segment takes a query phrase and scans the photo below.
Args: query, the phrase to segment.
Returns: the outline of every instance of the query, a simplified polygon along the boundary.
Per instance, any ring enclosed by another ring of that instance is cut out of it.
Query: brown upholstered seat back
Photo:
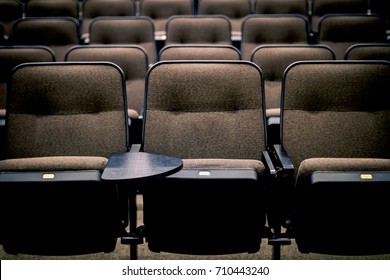
[[[315,62],[298,62],[287,70],[284,77],[283,91],[282,132],[282,142],[296,169],[304,159],[325,157],[332,158],[390,158],[390,151],[389,147],[390,135],[389,125],[390,118],[388,97],[390,89],[390,63],[383,61],[378,62],[370,61],[353,61]]]
[[[363,0],[347,0],[349,1],[343,0],[314,0],[312,4],[312,25],[311,29],[314,33],[318,33],[318,28],[319,22],[323,16],[330,14],[362,14],[367,13],[368,7],[368,2],[371,1]]]
[[[344,58],[348,60],[385,60],[390,61],[390,44],[388,43],[363,43],[359,44],[355,44],[349,47],[346,52]]]
[[[331,49],[325,46],[315,45],[307,45],[291,44],[287,45],[283,44],[273,44],[271,45],[263,45],[256,48],[251,55],[251,60],[259,66],[263,70],[265,82],[265,92],[267,109],[276,108],[280,108],[280,102],[282,78],[285,69],[293,62],[305,60],[334,60],[334,55]]]
[[[322,17],[319,23],[319,27],[318,42],[329,46],[335,53],[337,59],[343,59],[346,51],[351,45],[358,43],[382,43],[386,42],[386,31],[384,19],[376,15],[358,14],[334,14]]]
[[[81,35],[84,40],[89,37],[90,24],[96,17],[117,16],[121,17],[128,16],[136,16],[136,5],[134,0],[83,0],[81,5],[82,9],[82,13],[83,19],[81,29]]]
[[[136,17],[128,16],[130,17],[102,17],[92,20],[90,27],[90,44],[135,44],[144,48],[147,52],[150,64],[154,63],[156,59],[157,53],[156,45],[154,37],[155,27],[151,18],[142,16]]]
[[[183,45],[179,44],[172,44],[168,45],[161,50],[159,56],[159,60],[223,60],[240,60],[241,56],[240,51],[232,45],[225,45],[203,44],[187,44]]]
[[[169,18],[166,24],[166,32],[167,36],[166,40],[166,44],[189,44],[193,43],[202,44],[231,44],[231,23],[228,17],[221,15],[205,15],[193,16],[189,15],[185,16],[173,16]]]
[[[71,17],[33,17],[29,18],[24,18],[15,23],[11,39],[12,45],[43,45],[52,48],[55,53],[56,59],[58,61],[63,61],[66,51],[71,47],[79,44],[79,22]]]
[[[41,46],[15,46],[11,47],[10,46],[6,47],[0,47],[0,117],[5,117],[6,98],[7,90],[7,83],[10,76],[13,68],[19,64],[29,62],[51,62],[55,61],[55,56],[51,49]]]
[[[184,159],[197,158],[245,159],[261,159],[261,154],[265,147],[264,116],[262,99],[263,89],[262,74],[259,68],[251,62],[235,61],[165,61],[157,64],[150,70],[147,82],[147,107],[145,122],[144,147],[145,151],[177,156]]]
[[[8,92],[7,101],[7,158],[41,157],[48,156],[96,156],[109,157],[112,152],[127,150],[127,117],[124,109],[126,104],[123,74],[119,68],[109,63],[40,63],[36,64],[25,64],[17,68],[12,75],[11,86]]]
[[[142,47],[135,45],[90,45],[86,46],[80,46],[72,48],[66,55],[66,61],[108,61],[117,64],[123,71],[125,76],[126,82],[127,102],[129,110],[129,117],[136,119],[142,115],[144,103],[145,79],[148,67],[148,58],[146,52]]]
[[[30,17],[61,16],[68,16],[73,18],[78,19],[80,14],[80,2],[77,0],[59,0],[55,1],[47,0],[30,0],[25,2],[25,16]]]
[[[227,16],[231,22],[232,26],[232,33],[235,35],[241,35],[241,22],[244,17],[252,13],[251,1],[245,0],[225,0],[221,1],[207,0],[199,0],[198,9],[198,15],[214,15],[221,14]]]
[[[172,0],[168,1],[154,0],[144,0],[140,2],[140,14],[143,16],[147,16],[153,19],[156,29],[156,34],[158,37],[162,35],[163,37],[165,34],[165,26],[166,22],[170,16],[179,15],[190,15],[194,13],[193,8],[193,0]]]
[[[260,45],[267,44],[306,44],[308,41],[308,23],[302,15],[296,14],[258,14],[254,15],[250,15],[243,19],[242,24],[242,35],[241,48],[242,58],[246,60],[250,60],[250,56],[253,50]]]

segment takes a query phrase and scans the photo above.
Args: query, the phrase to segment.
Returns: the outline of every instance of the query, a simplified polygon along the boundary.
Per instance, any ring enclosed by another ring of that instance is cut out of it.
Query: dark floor
[[[141,260],[272,260],[272,247],[268,245],[266,239],[262,243],[261,248],[258,253],[250,254],[246,253],[242,254],[211,256],[184,255],[165,253],[154,253],[148,250],[147,244],[138,245],[138,259]],[[86,255],[66,256],[37,256],[20,254],[18,255],[8,255],[0,246],[0,260],[35,260],[39,259],[46,260],[128,260],[130,257],[130,250],[129,245],[122,245],[118,239],[118,241],[115,252],[109,253],[102,253]],[[339,256],[316,254],[303,254],[299,252],[295,243],[292,239],[292,244],[287,246],[282,246],[281,253],[281,260],[343,260],[347,259],[366,260],[390,260],[390,254],[370,256],[356,256],[352,257],[346,256]],[[139,196],[137,203],[138,207],[138,223],[142,225],[142,201]]]

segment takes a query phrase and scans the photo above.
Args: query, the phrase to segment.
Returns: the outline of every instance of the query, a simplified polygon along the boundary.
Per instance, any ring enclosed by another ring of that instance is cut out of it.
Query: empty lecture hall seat
[[[221,0],[217,1],[209,0],[198,0],[198,8],[197,15],[214,15],[221,14],[226,16],[230,19],[232,26],[232,40],[240,42],[241,38],[241,22],[244,17],[248,15],[253,13],[250,0]]]
[[[344,59],[349,60],[385,60],[390,61],[390,44],[388,43],[382,43],[384,44],[378,43],[369,43],[365,44],[356,44],[349,47],[346,52],[345,55]]]
[[[231,45],[200,44],[184,44],[170,44],[161,49],[159,53],[159,60],[223,60],[240,60],[241,56],[240,51],[235,47]]]
[[[79,22],[75,19],[71,17],[28,17],[21,19],[14,24],[13,33],[9,40],[14,45],[42,45],[50,48],[55,52],[56,61],[64,61],[66,51],[71,47],[79,44]]]
[[[289,65],[297,61],[308,60],[334,60],[335,56],[333,52],[329,47],[322,45],[315,45],[305,44],[301,45],[297,44],[273,44],[271,45],[263,45],[258,47],[252,52],[250,60],[257,64],[263,71],[264,75],[264,85],[266,105],[266,113],[269,131],[269,137],[273,137],[271,143],[279,143],[280,139],[279,131],[280,111],[280,106],[282,83],[282,77],[285,70]]]
[[[364,14],[368,12],[368,4],[367,0],[312,0],[311,24],[310,28],[315,37],[318,32],[319,28],[319,23],[322,17],[329,14]]]
[[[155,24],[155,35],[156,40],[161,41],[161,45],[165,40],[166,35],[165,32],[165,26],[166,22],[170,16],[179,15],[190,15],[194,14],[194,5],[192,0],[171,0],[167,1],[155,0],[141,0],[140,3],[140,15],[151,17]]]
[[[26,17],[42,17],[47,16],[52,17],[61,16],[72,17],[78,20],[80,19],[80,2],[77,0],[28,0],[25,4],[25,9],[24,9]]]
[[[300,252],[339,255],[369,255],[390,253],[390,242],[385,227],[389,213],[388,203],[390,176],[390,150],[388,144],[390,140],[389,119],[389,111],[388,94],[390,90],[390,63],[385,61],[314,61],[298,62],[290,66],[285,72],[283,79],[283,87],[281,121],[282,143],[277,149],[285,163],[286,173],[288,169],[293,176],[287,176],[286,184],[292,188],[293,193],[290,197],[291,210],[288,224]]]
[[[256,14],[297,14],[308,15],[308,5],[307,0],[257,0],[255,5],[254,12]]]
[[[337,59],[343,59],[346,51],[351,45],[359,43],[382,43],[386,42],[386,32],[384,19],[376,15],[360,14],[333,14],[322,17],[319,26],[318,43],[329,46],[335,53]]]
[[[246,61],[172,61],[160,61],[153,65],[147,75],[145,123],[143,138],[143,151],[174,156],[182,158],[184,163],[183,169],[177,173],[160,180],[149,181],[141,186],[144,202],[143,208],[145,236],[150,250],[154,252],[169,252],[183,254],[232,254],[242,252],[258,252],[261,241],[268,233],[265,221],[267,199],[265,193],[269,176],[268,168],[273,169],[267,162],[262,160],[267,144],[266,140],[262,77],[261,70],[253,63]]]
[[[242,24],[242,34],[241,49],[242,59],[246,60],[250,60],[251,52],[257,47],[264,44],[308,44],[308,23],[304,16],[297,14],[256,14],[254,15],[250,15],[244,18]]]
[[[7,83],[13,68],[19,64],[29,62],[51,62],[55,61],[55,57],[53,51],[49,48],[42,46],[4,46],[0,48],[0,118],[5,119],[6,93],[7,95]]]
[[[231,34],[231,22],[228,17],[221,15],[197,15],[191,16],[177,15],[169,18],[166,24],[166,32],[167,36],[165,45],[174,44],[225,44],[232,45]]]
[[[136,16],[136,4],[134,0],[83,0],[81,6],[82,19],[81,28],[81,40],[88,44],[89,40],[89,30],[91,22],[97,17],[106,16]]]
[[[124,152],[128,150],[128,127],[123,73],[115,64],[104,62],[67,63],[61,62],[23,64],[14,69],[11,77],[7,100],[7,138],[6,155],[0,162],[0,201],[1,243],[5,251],[10,254],[55,255],[76,255],[97,252],[112,252],[115,248],[118,237],[122,234],[124,223],[120,210],[116,185],[101,181],[100,176],[111,153],[115,151]]]
[[[157,62],[157,45],[154,37],[155,31],[154,21],[150,18],[145,16],[136,16],[122,17],[116,16],[118,17],[100,17],[93,20],[90,26],[90,44],[134,44],[141,46],[146,50],[150,64]]]
[[[117,64],[123,71],[125,76],[127,97],[128,115],[130,119],[130,144],[135,142],[139,144],[141,140],[142,124],[142,119],[144,104],[145,79],[148,68],[148,59],[146,51],[141,47],[137,45],[89,45],[85,46],[77,46],[70,49],[67,53],[65,59],[67,61],[108,61]]]
[[[24,3],[19,0],[0,0],[0,23],[2,23],[4,27],[4,35],[6,39],[10,36],[12,35],[12,31],[13,25],[15,22],[23,17],[24,7],[23,9],[23,4]]]
[[[311,0],[255,0],[254,14],[299,14],[303,16],[308,22],[308,27],[310,31],[310,19],[311,21],[310,12],[310,6]]]
[[[27,62],[51,62],[55,61],[54,53],[49,48],[41,46],[0,46],[0,157],[4,156],[5,148],[5,126],[6,106],[7,84],[13,68],[19,64]]]

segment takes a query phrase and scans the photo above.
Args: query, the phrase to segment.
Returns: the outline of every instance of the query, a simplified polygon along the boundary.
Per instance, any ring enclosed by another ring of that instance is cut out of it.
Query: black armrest
[[[284,148],[279,144],[277,144],[273,146],[277,159],[280,164],[281,168],[286,171],[293,171],[294,169],[293,163],[292,162]]]
[[[280,229],[281,226],[287,228],[289,223],[289,218],[291,211],[291,206],[293,194],[294,178],[294,166],[283,146],[279,144],[275,144],[271,150],[270,148],[270,153],[273,157],[274,164],[277,171],[277,182],[273,187],[270,193],[270,207],[268,211],[268,218],[270,227],[274,229],[274,236],[273,236],[270,244],[277,244],[282,245],[289,244],[289,236],[281,234]]]

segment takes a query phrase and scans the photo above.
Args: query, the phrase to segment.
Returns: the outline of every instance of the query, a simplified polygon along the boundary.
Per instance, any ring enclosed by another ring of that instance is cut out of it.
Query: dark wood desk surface
[[[101,177],[104,180],[112,180],[117,181],[146,179],[164,177],[173,174],[182,169],[183,163],[181,159],[175,157],[156,154],[141,152],[124,152],[120,153],[113,153],[110,157]]]

